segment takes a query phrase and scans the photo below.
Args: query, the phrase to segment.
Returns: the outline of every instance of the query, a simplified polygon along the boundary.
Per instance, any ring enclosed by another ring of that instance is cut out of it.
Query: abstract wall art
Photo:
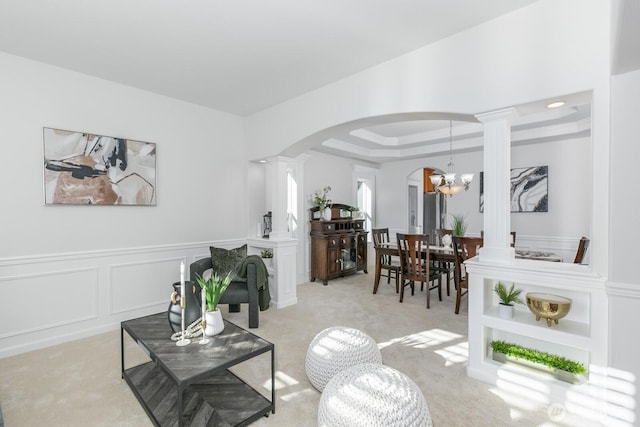
[[[548,166],[536,166],[538,167],[517,168],[511,169],[510,178],[511,183],[510,198],[511,212],[548,212]],[[480,212],[484,212],[483,183],[483,172],[480,172]]]
[[[45,205],[63,204],[76,205],[123,205],[156,206],[156,144],[147,142],[50,128],[44,127],[43,132]]]

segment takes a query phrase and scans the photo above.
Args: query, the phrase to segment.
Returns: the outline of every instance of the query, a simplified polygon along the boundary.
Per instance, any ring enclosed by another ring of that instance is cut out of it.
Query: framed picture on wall
[[[156,206],[156,145],[151,143],[94,134],[49,128],[44,127],[43,132],[44,160],[44,189],[46,205],[121,205]]]
[[[537,166],[539,167],[515,168],[511,169],[510,176],[511,187],[510,196],[511,212],[548,212],[548,166]],[[480,172],[480,199],[479,204],[480,212],[484,212],[483,181],[484,177],[482,172]]]

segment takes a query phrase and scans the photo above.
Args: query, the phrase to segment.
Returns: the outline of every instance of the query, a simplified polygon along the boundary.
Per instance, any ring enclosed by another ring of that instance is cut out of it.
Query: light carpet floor
[[[255,426],[315,426],[320,393],[309,383],[305,373],[305,358],[309,342],[322,330],[331,326],[346,326],[360,329],[375,339],[381,349],[383,363],[409,376],[423,391],[435,426],[553,426],[547,415],[547,408],[529,401],[526,397],[498,390],[493,386],[468,378],[465,371],[467,358],[467,309],[466,296],[459,315],[454,314],[455,297],[443,295],[443,301],[438,301],[436,292],[432,291],[431,309],[427,310],[425,293],[417,290],[415,296],[407,295],[401,305],[393,285],[382,282],[377,295],[372,294],[373,274],[359,274],[330,281],[327,287],[318,282],[301,284],[297,288],[298,304],[281,309],[272,308],[260,313],[260,328],[250,330],[275,344],[276,376],[276,413],[255,422]],[[0,404],[4,414],[6,427],[55,426],[152,426],[151,422],[120,374],[120,330],[115,330],[104,334],[0,360]],[[233,368],[235,372],[266,396],[270,397],[270,363],[267,353]],[[127,366],[141,362],[146,357],[131,340],[126,341]],[[240,313],[228,313],[224,307],[223,317],[247,328],[246,306]]]

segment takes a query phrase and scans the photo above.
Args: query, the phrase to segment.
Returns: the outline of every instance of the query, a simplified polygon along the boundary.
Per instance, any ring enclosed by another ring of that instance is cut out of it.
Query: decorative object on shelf
[[[500,300],[499,309],[499,313],[500,317],[508,319],[513,317],[513,313],[514,303],[525,304],[520,297],[522,290],[515,288],[515,284],[512,284],[508,291],[506,287],[503,283],[499,282],[494,286],[494,291],[498,296]]]
[[[452,235],[447,233],[442,236],[442,245],[446,247],[451,247],[452,243]]]
[[[449,131],[450,159],[448,165],[448,170],[446,174],[440,175],[431,175],[430,178],[436,192],[442,193],[451,196],[460,192],[463,188],[467,191],[471,182],[473,179],[473,173],[468,173],[462,174],[460,178],[462,185],[456,184],[456,174],[454,171],[454,165],[452,153],[452,122],[450,119],[449,124]]]
[[[331,205],[331,201],[328,197],[328,193],[332,190],[330,186],[326,186],[322,189],[322,193],[314,192],[313,199],[314,204],[319,207],[320,211],[326,208],[327,206]]]
[[[270,233],[272,230],[272,213],[270,210],[268,213],[263,216],[263,238],[269,238]]]
[[[451,214],[452,220],[451,227],[453,236],[463,237],[465,234],[467,229],[466,216],[464,215]]]
[[[269,248],[266,249],[262,250],[261,251],[261,257],[266,266],[271,266],[272,264],[273,254],[273,250]]]
[[[196,275],[196,279],[201,288],[205,290],[205,295],[207,307],[207,310],[205,318],[206,323],[205,336],[213,336],[220,333],[224,328],[224,323],[222,319],[221,313],[218,309],[217,306],[220,299],[232,281],[233,273],[229,272],[223,280],[216,272],[212,272],[211,276],[206,280],[202,278],[199,274]]]
[[[322,216],[325,221],[331,221],[332,219],[332,209],[329,205],[322,210]]]
[[[553,322],[558,323],[560,319],[566,316],[569,312],[571,307],[572,301],[571,299],[556,295],[541,293],[528,293],[526,296],[527,305],[532,313],[536,316],[536,321],[537,321],[545,317],[548,327],[551,327]]]
[[[519,345],[502,341],[492,341],[490,344],[492,351],[492,359],[503,363],[512,362],[550,373],[557,379],[571,383],[579,383],[584,382],[587,371],[583,364],[566,358],[537,350],[523,347]]]

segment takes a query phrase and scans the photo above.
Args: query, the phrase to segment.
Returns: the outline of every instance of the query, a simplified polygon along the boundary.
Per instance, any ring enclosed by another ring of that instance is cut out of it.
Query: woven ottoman
[[[384,365],[365,363],[348,368],[337,374],[327,383],[321,396],[318,411],[318,427],[363,426],[371,427],[432,426],[431,416],[425,399],[420,389],[409,377],[394,369]]]
[[[357,329],[339,326],[328,328],[317,334],[310,344],[306,355],[305,368],[308,379],[316,389],[322,392],[328,381],[337,373],[352,366],[362,363],[382,363],[382,356],[375,341],[365,333]]]

